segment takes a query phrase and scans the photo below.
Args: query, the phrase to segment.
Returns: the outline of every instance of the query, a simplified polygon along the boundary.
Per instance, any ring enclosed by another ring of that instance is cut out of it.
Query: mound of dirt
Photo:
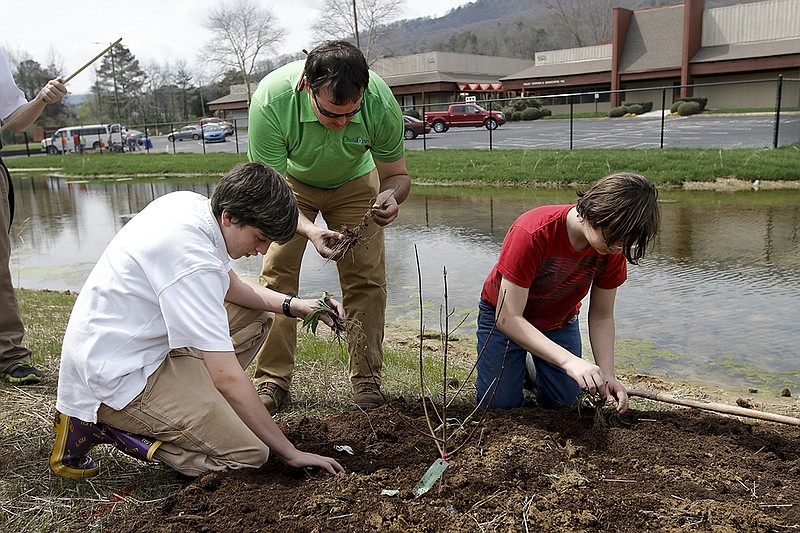
[[[348,472],[338,476],[290,469],[275,457],[260,469],[202,476],[175,494],[105,528],[114,532],[167,532],[267,531],[316,532],[367,531],[415,532],[516,531],[776,531],[800,526],[800,427],[754,422],[684,409],[661,412],[632,411],[609,426],[591,412],[526,409],[489,413],[464,448],[455,454],[439,482],[427,493],[416,499],[411,491],[438,455],[419,407],[399,400],[375,410],[343,413],[321,418],[301,417],[279,424],[297,448],[336,457]],[[333,445],[351,446],[354,455],[335,451]],[[400,491],[395,496],[383,495],[383,490]],[[462,420],[468,412],[451,413]]]

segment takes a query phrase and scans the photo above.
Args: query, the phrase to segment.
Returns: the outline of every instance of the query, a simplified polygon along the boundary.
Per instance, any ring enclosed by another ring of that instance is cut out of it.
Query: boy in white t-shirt
[[[331,458],[298,451],[284,436],[259,398],[244,369],[254,357],[272,325],[275,311],[296,318],[310,313],[318,300],[293,298],[237,277],[229,260],[265,252],[272,242],[286,243],[295,233],[298,209],[294,195],[282,176],[262,163],[246,163],[238,166],[222,178],[211,199],[186,191],[171,193],[153,201],[118,232],[94,267],[75,302],[63,343],[56,407],[56,441],[49,463],[56,474],[78,480],[98,474],[98,466],[86,453],[97,444],[111,444],[138,458],[162,461],[185,475],[196,476],[206,472],[264,465],[271,449],[294,467],[321,467],[333,474],[344,470]],[[344,309],[338,301],[330,300],[338,319],[344,319]],[[334,317],[326,315],[321,320],[332,326]]]

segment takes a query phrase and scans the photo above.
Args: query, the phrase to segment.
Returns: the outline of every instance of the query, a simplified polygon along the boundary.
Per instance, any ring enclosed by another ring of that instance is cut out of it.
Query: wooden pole
[[[93,63],[109,51],[115,46],[121,42],[122,38],[118,38],[117,40],[112,43],[106,48],[86,63],[76,71],[63,81],[65,84],[72,80],[76,76]]]
[[[791,425],[800,426],[800,419],[792,417],[765,412],[740,407],[700,400],[676,398],[663,393],[658,393],[650,391],[634,390],[628,390],[628,396],[639,397],[662,402],[729,414],[777,422]]]
[[[63,82],[65,84],[72,80],[76,76],[110,50],[116,45],[121,42],[122,38],[119,38],[98,54],[65,79]],[[4,131],[22,115],[18,115],[5,123],[0,128],[0,132]],[[38,96],[32,101],[34,106],[38,106],[44,103],[44,100],[38,99]]]

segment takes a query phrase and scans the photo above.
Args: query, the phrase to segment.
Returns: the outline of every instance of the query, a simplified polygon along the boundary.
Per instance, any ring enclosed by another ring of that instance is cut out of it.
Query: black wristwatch
[[[291,302],[291,301],[296,297],[291,295],[287,295],[284,300],[282,304],[282,310],[284,315],[291,318],[295,317],[292,315],[290,306]]]

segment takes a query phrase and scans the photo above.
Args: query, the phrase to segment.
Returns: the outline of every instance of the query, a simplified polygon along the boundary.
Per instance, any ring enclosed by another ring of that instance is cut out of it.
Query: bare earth
[[[283,421],[280,426],[299,448],[336,457],[348,472],[335,477],[317,472],[293,471],[274,457],[260,470],[207,475],[187,483],[184,489],[105,528],[115,532],[169,531],[174,532],[261,531],[320,532],[365,531],[417,532],[514,531],[784,531],[800,529],[800,427],[760,422],[682,408],[654,411],[632,410],[621,419],[602,420],[593,410],[551,412],[535,408],[489,413],[466,446],[452,457],[448,469],[431,491],[416,499],[411,491],[438,455],[418,403],[406,403],[402,398],[375,410],[345,412],[321,418],[301,417]],[[334,451],[333,445],[349,445],[354,455]],[[381,495],[384,489],[400,491],[396,496]],[[463,421],[467,411],[452,414]]]

